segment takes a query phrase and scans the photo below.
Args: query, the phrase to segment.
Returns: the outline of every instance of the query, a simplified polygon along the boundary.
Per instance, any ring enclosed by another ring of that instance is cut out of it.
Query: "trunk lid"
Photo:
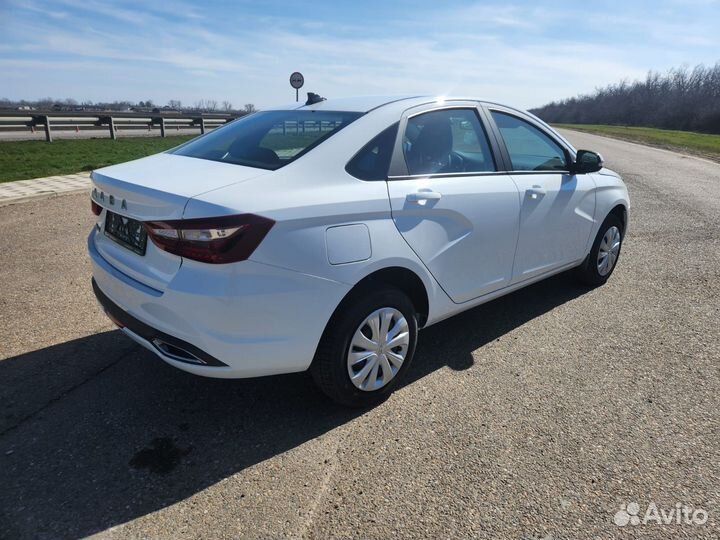
[[[272,172],[267,170],[164,153],[133,161],[96,170],[92,174],[92,198],[105,209],[98,220],[99,230],[95,236],[95,244],[100,255],[114,267],[138,281],[163,292],[181,265],[182,258],[159,249],[148,237],[144,256],[122,245],[104,232],[108,210],[123,217],[141,221],[156,221],[182,218],[187,202],[193,197],[209,191],[248,180]]]
[[[182,218],[184,208],[189,199],[202,193],[247,180],[271,172],[267,170],[164,153],[133,161],[96,170],[92,174],[93,187],[105,194],[105,201],[98,201],[102,206],[120,211],[123,199],[125,203],[122,213],[130,217],[144,221],[149,220],[176,219]],[[113,206],[108,203],[110,194],[116,202]]]

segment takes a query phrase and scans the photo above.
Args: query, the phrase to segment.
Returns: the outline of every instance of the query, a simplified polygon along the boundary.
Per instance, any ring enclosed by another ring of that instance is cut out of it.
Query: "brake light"
[[[102,212],[103,208],[99,205],[93,200],[91,198],[91,208],[94,215],[99,216]]]
[[[145,228],[153,243],[161,249],[173,254],[206,263],[221,264],[246,260],[258,246],[275,223],[273,220],[252,214],[243,214],[208,218],[191,219],[151,222],[144,223]]]

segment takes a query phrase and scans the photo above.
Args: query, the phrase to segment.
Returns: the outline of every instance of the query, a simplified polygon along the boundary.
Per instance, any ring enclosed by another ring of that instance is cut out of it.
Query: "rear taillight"
[[[102,212],[103,208],[99,205],[93,200],[91,198],[91,208],[94,215],[99,216]]]
[[[147,233],[155,245],[169,253],[206,263],[219,264],[235,262],[246,260],[262,241],[275,222],[269,219],[251,214],[244,214],[209,218],[148,222],[144,223]]]

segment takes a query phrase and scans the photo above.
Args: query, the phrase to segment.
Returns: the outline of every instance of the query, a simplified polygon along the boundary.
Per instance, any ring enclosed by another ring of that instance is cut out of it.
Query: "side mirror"
[[[604,161],[601,155],[595,152],[587,150],[578,150],[573,170],[574,174],[580,174],[596,172],[602,169],[604,165]]]

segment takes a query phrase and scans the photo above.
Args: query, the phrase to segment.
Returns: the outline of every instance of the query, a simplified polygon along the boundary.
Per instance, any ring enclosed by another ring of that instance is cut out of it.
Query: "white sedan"
[[[352,406],[371,406],[390,395],[410,367],[421,328],[572,267],[587,284],[601,285],[609,278],[617,263],[628,222],[629,194],[619,175],[605,168],[599,154],[573,148],[561,135],[534,116],[513,108],[480,100],[421,97],[325,100],[309,93],[308,102],[251,114],[165,153],[94,171],[91,205],[98,220],[88,239],[95,294],[108,315],[127,335],[175,367],[203,376],[239,378],[310,370],[319,387],[335,401]]]

